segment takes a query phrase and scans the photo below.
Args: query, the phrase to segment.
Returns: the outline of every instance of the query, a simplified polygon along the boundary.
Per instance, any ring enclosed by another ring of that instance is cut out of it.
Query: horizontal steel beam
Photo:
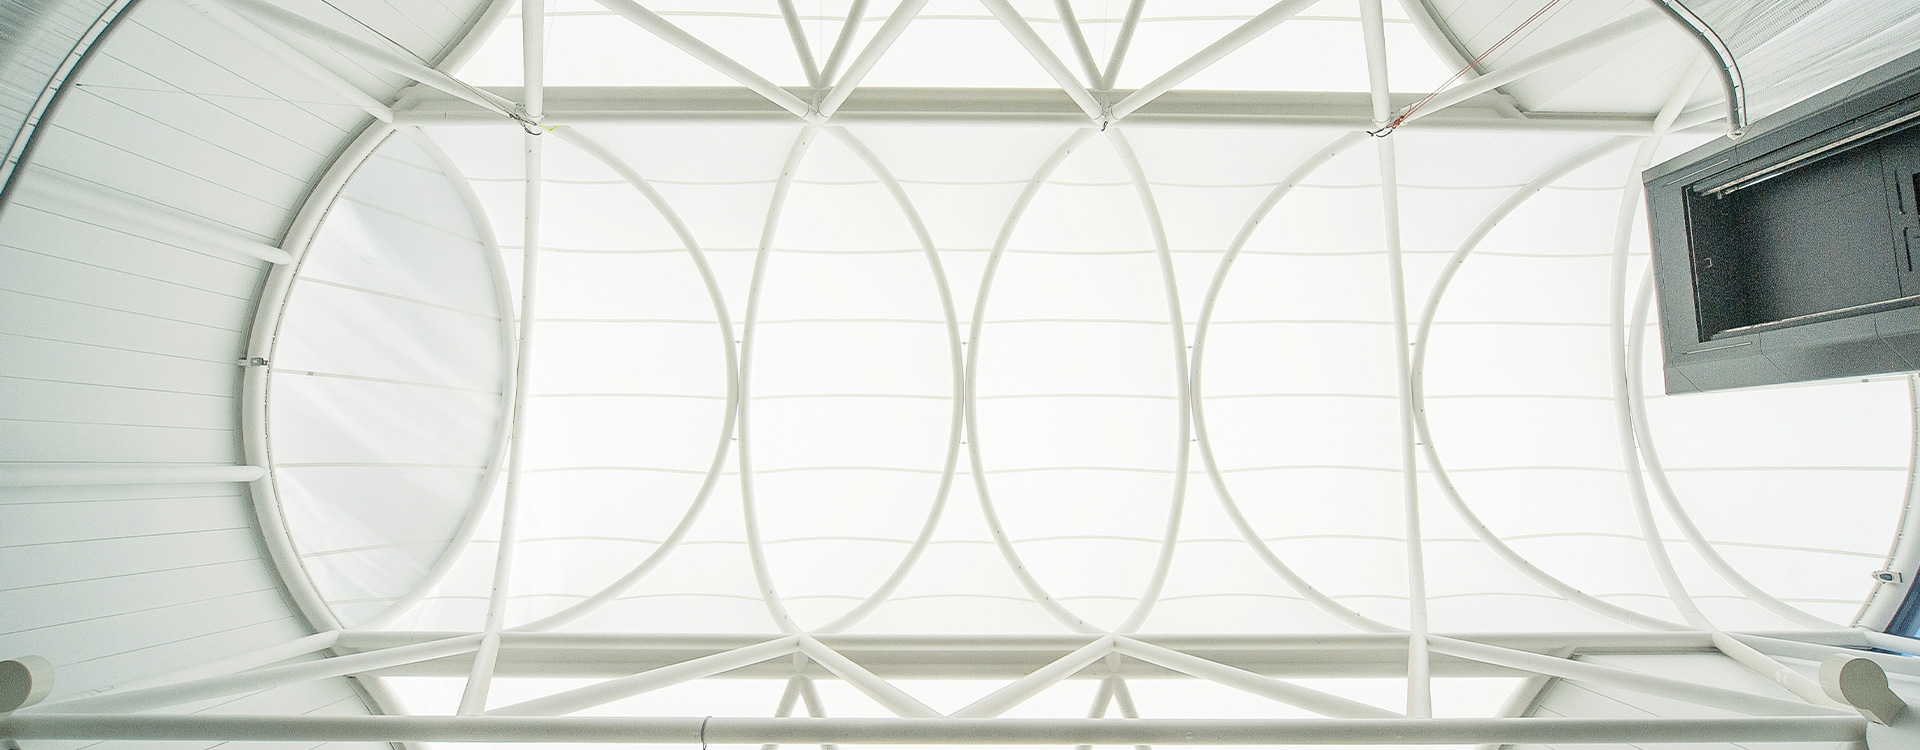
[[[67,486],[241,483],[257,480],[267,475],[265,467],[244,465],[183,464],[40,464],[0,464],[0,487],[46,487]]]
[[[87,716],[81,715],[0,716],[0,740],[97,740],[486,742],[787,744],[1274,745],[1408,745],[1498,743],[1606,744],[1689,743],[1859,742],[1865,738],[1865,720],[1856,716],[1720,718],[1595,719],[1385,719],[1307,720],[734,718],[730,717],[657,718],[437,716],[387,716],[291,717],[188,715]]]
[[[1087,116],[1069,95],[1056,89],[904,88],[866,87],[857,90],[830,119],[838,125],[897,124],[954,124],[1087,126]],[[544,125],[801,123],[799,119],[752,91],[739,87],[548,87]],[[1366,93],[1319,92],[1177,91],[1165,93],[1126,118],[1129,126],[1228,127],[1278,127],[1344,130],[1373,128],[1371,103]],[[1441,131],[1507,131],[1652,135],[1652,113],[1534,113],[1524,118],[1511,117],[1507,102],[1496,94],[1483,93],[1405,127]],[[422,125],[501,125],[498,115],[432,89],[415,88],[395,106],[396,123]],[[518,88],[502,87],[488,90],[510,100],[523,95]],[[1395,96],[1395,107],[1414,103],[1416,95]],[[794,88],[795,95],[806,95],[809,90]]]
[[[824,644],[885,679],[1020,679],[1086,644],[1086,635],[1028,636],[894,636],[842,634],[817,636]],[[772,635],[556,633],[505,632],[497,666],[500,675],[520,677],[620,677],[761,643]],[[1407,640],[1403,634],[1353,634],[1136,636],[1137,640],[1270,677],[1404,677]],[[1456,638],[1547,655],[1569,646],[1584,654],[1718,653],[1708,632],[1670,632],[1454,634]],[[345,653],[440,640],[459,634],[436,632],[347,632],[341,636],[338,648]],[[382,676],[464,676],[469,663],[452,657],[374,672]],[[1442,657],[1435,659],[1435,674],[1450,676],[1516,676],[1518,671],[1465,659]],[[1818,643],[1825,647],[1860,647],[1866,644],[1859,632],[1838,630],[1818,633],[1768,633]],[[772,663],[741,668],[715,676],[722,678],[785,679],[793,675],[791,666]],[[1178,672],[1131,659],[1120,670],[1131,678],[1184,678]],[[817,666],[808,666],[808,675],[821,678],[832,676]]]

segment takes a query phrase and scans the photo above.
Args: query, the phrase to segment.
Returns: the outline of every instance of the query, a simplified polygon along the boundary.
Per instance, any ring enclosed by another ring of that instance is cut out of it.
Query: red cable
[[[1414,113],[1439,95],[1455,82],[1538,20],[1562,0],[1549,0],[1546,4],[1510,32],[1497,41],[1484,52],[1440,84],[1438,88],[1414,104],[1388,124],[1372,134],[1383,137],[1408,120]]]

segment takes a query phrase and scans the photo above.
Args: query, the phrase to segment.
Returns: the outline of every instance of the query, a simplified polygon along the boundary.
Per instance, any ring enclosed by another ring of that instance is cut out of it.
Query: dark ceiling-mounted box
[[[1644,174],[1664,346],[1668,394],[1920,370],[1920,244],[1920,67],[1917,52],[1762,120],[1737,142],[1717,141],[1649,170]]]

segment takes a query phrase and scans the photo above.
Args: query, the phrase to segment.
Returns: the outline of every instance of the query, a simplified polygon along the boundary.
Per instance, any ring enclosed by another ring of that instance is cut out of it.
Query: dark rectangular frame
[[[1704,313],[1724,318],[1713,306],[1727,302],[1712,297],[1717,279],[1696,280],[1695,251],[1726,238],[1689,232],[1705,218],[1690,216],[1689,208],[1711,199],[1702,194],[1750,176],[1778,175],[1777,180],[1895,133],[1906,138],[1920,123],[1920,52],[1912,53],[1757,122],[1737,141],[1720,139],[1645,171],[1644,175],[1664,352],[1666,392],[1672,394],[1920,370],[1920,288],[1909,290],[1903,279],[1899,296],[1842,309],[1736,326],[1710,324],[1703,336],[1701,291],[1708,291]]]

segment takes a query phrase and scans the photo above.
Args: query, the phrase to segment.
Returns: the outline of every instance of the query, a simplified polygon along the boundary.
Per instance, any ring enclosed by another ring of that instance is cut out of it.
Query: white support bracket
[[[245,465],[143,464],[45,464],[0,464],[0,487],[69,487],[73,486],[242,483],[257,480],[267,475],[265,467]]]
[[[275,264],[288,264],[294,259],[287,251],[262,241],[242,236],[235,231],[214,226],[206,221],[175,210],[115,191],[107,187],[51,169],[33,169],[23,184],[33,196],[54,201],[80,211],[88,220],[109,219],[108,226],[192,250],[210,251],[251,261],[262,260]]]

